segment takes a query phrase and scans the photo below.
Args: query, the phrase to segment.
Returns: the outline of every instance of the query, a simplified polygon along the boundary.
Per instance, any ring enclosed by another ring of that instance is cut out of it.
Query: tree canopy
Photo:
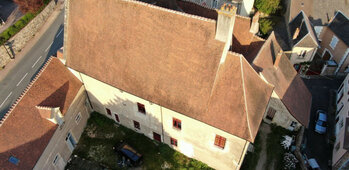
[[[44,3],[43,0],[13,0],[19,7],[22,12],[24,13],[31,12],[33,13],[40,9],[40,7],[42,7]]]
[[[280,0],[256,0],[255,3],[256,8],[260,11],[266,14],[272,14],[276,13],[277,10],[281,9],[281,7]]]

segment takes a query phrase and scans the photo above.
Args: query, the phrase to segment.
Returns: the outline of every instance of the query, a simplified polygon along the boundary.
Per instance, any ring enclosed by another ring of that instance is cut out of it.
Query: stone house
[[[57,59],[53,58],[48,61],[44,66],[4,117],[0,120],[0,169],[39,169],[63,169],[82,133],[88,119],[89,113],[85,105],[86,101],[86,95],[84,87],[80,81]]]
[[[313,27],[305,13],[302,10],[288,25],[289,39],[289,43],[290,49],[283,49],[285,53],[286,53],[292,64],[299,67],[298,65],[305,62],[311,62],[316,53],[317,50],[319,46],[319,44]]]
[[[292,64],[282,50],[275,37],[274,33],[272,33],[263,45],[257,55],[251,63],[257,72],[268,82],[275,86],[269,103],[267,111],[262,119],[268,123],[274,123],[287,129],[292,130],[297,130],[300,126],[308,127],[311,108],[312,98],[311,94],[300,77],[294,69]]]
[[[320,56],[325,63],[320,74],[325,75],[346,75],[349,71],[349,21],[348,17],[343,14],[343,13],[339,11],[330,22],[328,26],[324,26],[323,29],[319,30],[318,35],[321,42],[321,47],[318,52]]]
[[[236,6],[225,5],[218,11],[187,2],[178,2],[178,7],[171,9],[131,0],[119,0],[107,1],[92,0],[88,1],[66,1],[66,8],[65,33],[63,57],[71,71],[83,82],[94,110],[97,111],[116,122],[150,138],[164,143],[186,155],[201,161],[216,169],[239,169],[242,163],[249,144],[254,141],[268,104],[272,92],[273,86],[261,78],[249,64],[249,58],[257,53],[264,41],[250,32],[251,19],[236,15]],[[90,15],[90,11],[94,11],[95,15]]]
[[[349,98],[349,76],[347,75],[343,82],[337,91],[337,109],[335,123],[336,121],[335,127],[335,131],[336,139],[333,150],[332,163],[333,169],[348,169],[349,167],[349,151],[348,153],[349,145],[349,118],[348,114],[349,108],[348,102]]]

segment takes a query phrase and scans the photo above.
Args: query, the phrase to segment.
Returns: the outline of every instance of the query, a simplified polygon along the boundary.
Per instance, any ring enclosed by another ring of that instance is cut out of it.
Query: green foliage
[[[277,12],[278,10],[282,8],[280,2],[280,0],[256,0],[255,3],[256,8],[260,11],[266,14],[273,14]]]
[[[262,35],[265,36],[269,34],[273,29],[273,27],[275,24],[275,22],[271,19],[265,18],[261,18],[259,21],[259,28]]]

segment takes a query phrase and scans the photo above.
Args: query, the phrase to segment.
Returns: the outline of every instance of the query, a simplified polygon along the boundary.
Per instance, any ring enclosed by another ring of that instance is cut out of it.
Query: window
[[[212,3],[212,8],[217,8],[218,6],[218,0],[213,0]]]
[[[335,150],[338,151],[340,147],[340,142],[338,142],[335,147]]]
[[[107,108],[106,109],[107,113],[110,117],[111,115],[111,110]]]
[[[343,93],[341,93],[337,101],[337,104],[340,102],[343,96]]]
[[[226,140],[227,139],[221,136],[217,135],[216,135],[214,144],[219,147],[223,149],[224,149]]]
[[[53,165],[55,165],[56,166],[58,161],[60,157],[59,154],[57,154],[54,159],[53,161]]]
[[[332,38],[331,42],[330,43],[330,47],[334,50],[338,42],[338,38],[334,35]]]
[[[80,122],[81,118],[81,112],[79,112],[75,118],[75,122],[78,124]]]
[[[274,108],[270,107],[269,107],[266,117],[266,119],[270,120],[271,121],[272,121],[274,116],[275,116],[276,110]]]
[[[140,130],[140,123],[136,121],[133,121],[134,125],[135,128]]]
[[[118,122],[120,122],[119,117],[117,114],[114,114],[115,120]]]
[[[18,165],[20,161],[19,159],[13,156],[10,156],[9,160],[8,161],[15,165]]]
[[[176,146],[177,146],[177,139],[172,138],[170,139],[171,145]]]
[[[343,120],[342,118],[339,124],[339,128],[341,129],[342,128],[344,123]]]
[[[299,60],[300,59],[304,59],[306,54],[306,50],[302,50],[298,55]]]
[[[173,119],[173,127],[177,128],[177,129],[181,130],[181,120],[174,118]]]
[[[146,114],[145,106],[143,104],[139,103],[137,103],[138,108],[138,112],[145,114]]]
[[[73,151],[77,143],[75,139],[73,137],[71,133],[69,132],[67,135],[66,139],[65,139],[67,143],[70,150]]]

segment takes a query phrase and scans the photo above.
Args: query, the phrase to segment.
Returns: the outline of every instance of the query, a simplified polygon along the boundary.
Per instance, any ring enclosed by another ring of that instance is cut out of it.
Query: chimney
[[[222,5],[220,10],[217,10],[218,16],[218,18],[216,28],[216,32],[215,39],[224,42],[228,42],[228,40],[232,38],[233,30],[236,14],[236,12],[237,8],[231,4],[226,4],[226,3]]]
[[[274,67],[276,67],[276,69],[279,65],[283,52],[284,51],[280,50],[276,57],[275,61],[274,62]]]
[[[37,108],[40,115],[43,119],[46,119],[52,122],[52,123],[61,125],[62,121],[61,118],[62,116],[60,112],[59,107],[52,107],[40,106],[36,106],[36,108]]]
[[[250,32],[254,34],[258,33],[259,31],[259,21],[260,13],[258,10],[254,15],[252,19],[251,27],[250,28]]]

